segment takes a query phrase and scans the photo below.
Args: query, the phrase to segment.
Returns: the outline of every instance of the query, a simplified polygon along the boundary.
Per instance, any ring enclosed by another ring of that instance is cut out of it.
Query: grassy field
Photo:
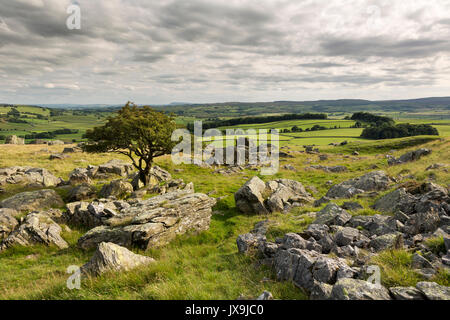
[[[255,222],[268,218],[276,223],[269,230],[269,240],[289,232],[301,232],[312,220],[304,214],[322,208],[305,207],[296,209],[288,214],[275,214],[268,217],[242,215],[235,209],[233,193],[256,172],[249,171],[229,176],[213,174],[213,169],[200,168],[192,165],[175,166],[167,156],[158,159],[157,163],[168,170],[176,178],[182,178],[187,182],[194,181],[196,192],[214,192],[213,197],[225,197],[215,206],[210,229],[198,235],[183,235],[165,247],[145,252],[134,250],[139,253],[151,256],[158,261],[154,264],[125,273],[106,274],[99,278],[83,279],[81,290],[70,290],[66,288],[66,268],[71,265],[82,265],[90,259],[93,251],[85,252],[75,248],[76,241],[86,230],[71,226],[71,231],[65,230],[63,236],[71,246],[67,249],[61,250],[39,246],[29,247],[15,247],[0,254],[0,299],[235,299],[241,295],[248,298],[255,298],[264,290],[270,291],[276,299],[306,299],[305,294],[289,282],[276,282],[272,271],[258,264],[254,257],[237,254],[236,237],[252,229]],[[291,159],[281,159],[280,165],[288,163],[297,168],[295,172],[282,169],[274,176],[261,176],[265,181],[277,178],[286,178],[301,181],[309,190],[318,189],[313,197],[318,198],[326,193],[328,187],[325,183],[330,180],[336,183],[362,174],[370,170],[375,165],[395,177],[411,173],[419,181],[424,181],[433,176],[437,183],[445,185],[450,181],[450,173],[442,171],[438,174],[424,169],[434,162],[450,163],[450,139],[431,140],[427,137],[417,137],[378,142],[365,142],[364,147],[356,142],[340,147],[321,146],[321,151],[329,154],[329,160],[320,161],[317,155],[298,153]],[[59,161],[48,161],[49,152],[60,152],[63,146],[48,147],[49,151],[43,150],[43,146],[11,146],[1,145],[0,150],[0,167],[23,165],[45,167],[58,176],[66,178],[73,168],[102,163],[114,158],[125,158],[110,154],[91,155],[80,153],[72,154],[70,158]],[[395,252],[387,251],[375,262],[382,267],[382,280],[392,285],[411,285],[411,282],[422,280],[420,276],[414,273],[405,278],[404,274],[411,262],[411,255],[405,251]],[[383,153],[392,149],[398,149],[393,154],[397,156],[425,142],[423,146],[432,148],[433,154],[414,163],[389,167]],[[317,170],[306,170],[307,165],[320,164],[325,165],[346,165],[350,170],[345,173],[327,173]],[[357,214],[371,215],[377,212],[369,208],[375,199],[354,199],[362,204],[365,209]],[[434,280],[446,285],[450,284],[450,274],[439,274]],[[23,190],[18,187],[8,187],[1,199]],[[355,148],[361,151],[360,157],[348,156]],[[296,145],[290,145],[291,150],[298,151],[303,149]],[[66,191],[57,188],[57,192],[64,196]]]

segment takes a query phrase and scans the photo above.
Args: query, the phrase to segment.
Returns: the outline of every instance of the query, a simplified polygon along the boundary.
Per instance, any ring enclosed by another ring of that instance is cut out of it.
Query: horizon
[[[396,101],[423,100],[428,99],[450,99],[450,96],[426,96],[424,97],[404,98],[394,99],[390,99],[374,100],[362,98],[348,98],[326,99],[302,100],[284,100],[262,101],[224,101],[202,102],[171,102],[158,104],[156,103],[136,103],[137,105],[142,106],[156,106],[197,105],[219,104],[234,103],[265,103],[288,102],[308,102],[331,101],[352,100],[359,101],[357,100],[373,102]],[[0,102],[0,104],[22,105],[39,106],[58,106],[63,105],[72,106],[88,106],[92,105],[109,106],[118,106],[125,105],[127,102],[119,103],[87,103],[83,104],[77,103],[57,103],[53,104],[45,103],[22,103]],[[130,101],[134,103],[136,102]]]
[[[193,0],[188,2],[167,0],[152,4],[142,0],[129,1],[119,0],[80,1],[62,0],[12,0],[0,5],[0,77],[3,81],[0,100],[16,104],[121,104],[129,100],[141,104],[166,105],[178,100],[190,104],[227,102],[308,101],[341,99],[398,100],[446,96],[450,85],[450,3],[443,1],[385,2],[336,0],[325,3],[306,1],[213,1]]]

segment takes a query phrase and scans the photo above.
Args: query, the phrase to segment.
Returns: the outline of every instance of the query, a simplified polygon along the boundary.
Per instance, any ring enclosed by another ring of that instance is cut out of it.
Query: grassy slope
[[[71,244],[69,249],[60,251],[39,246],[28,248],[17,247],[0,254],[0,299],[22,298],[49,299],[234,299],[242,294],[247,297],[255,297],[264,290],[270,290],[277,299],[304,299],[304,294],[290,283],[281,283],[274,281],[274,275],[271,271],[259,266],[252,257],[238,256],[235,242],[237,235],[251,230],[255,222],[266,219],[260,216],[245,216],[238,213],[234,207],[233,193],[255,172],[246,172],[232,176],[212,175],[211,169],[203,169],[188,165],[174,166],[167,156],[158,160],[159,164],[169,170],[175,178],[182,178],[186,181],[193,181],[198,192],[216,191],[214,197],[225,196],[216,206],[209,231],[193,236],[183,235],[166,247],[139,253],[150,255],[157,260],[155,264],[126,273],[109,274],[97,279],[83,279],[81,290],[69,291],[65,286],[68,275],[64,272],[69,265],[81,265],[88,261],[93,252],[82,252],[75,247],[76,241],[84,231],[73,227],[71,232],[64,232],[64,237]],[[297,172],[282,170],[274,177],[261,177],[266,180],[282,177],[300,181],[306,186],[313,186],[318,189],[316,199],[327,191],[326,181],[331,180],[336,183],[369,171],[371,166],[376,165],[393,176],[404,174],[414,174],[419,181],[425,181],[434,171],[425,172],[426,167],[435,162],[449,163],[450,153],[450,139],[429,142],[426,146],[433,149],[433,154],[411,165],[407,164],[388,168],[385,157],[374,146],[363,149],[361,156],[345,158],[339,154],[330,154],[330,160],[320,162],[317,156],[298,153],[295,159],[282,160],[281,165],[288,162],[298,168]],[[73,167],[88,165],[81,159],[86,159],[93,165],[119,156],[105,154],[99,155],[74,154],[71,158],[59,162],[47,160],[48,154],[39,151],[43,146],[0,146],[0,166],[23,165],[42,166],[65,178]],[[420,278],[416,275],[405,278],[402,274],[410,261],[410,257],[401,252],[392,254],[387,253],[377,263],[382,266],[382,280],[392,284],[405,284]],[[269,232],[270,239],[289,231],[300,232],[311,220],[303,214],[321,208],[304,207],[285,215],[278,214],[268,217],[277,223]],[[306,165],[317,164],[330,165],[345,164],[349,169],[349,173],[335,174],[305,170]],[[443,186],[450,181],[449,172],[439,171],[435,180]],[[359,200],[366,209],[358,214],[375,214],[374,210],[368,208],[374,200]],[[323,151],[349,152],[353,149],[351,145],[340,148],[325,147]],[[448,285],[450,281],[448,274],[440,275],[439,282]],[[53,146],[51,151],[61,151],[62,146]],[[182,168],[183,172],[175,173],[174,168]],[[396,157],[407,150],[395,152]],[[11,194],[20,190],[13,188]]]

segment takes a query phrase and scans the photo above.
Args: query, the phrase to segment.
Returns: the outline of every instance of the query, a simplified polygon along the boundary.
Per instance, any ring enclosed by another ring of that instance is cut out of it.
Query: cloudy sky
[[[305,100],[348,98],[387,99],[450,95],[450,0],[157,0],[0,0],[0,102],[45,104],[58,103],[86,104],[91,103],[120,104],[130,100],[139,103],[157,104],[177,101],[186,102]],[[69,30],[66,25],[68,7],[75,3],[81,7],[81,30]]]

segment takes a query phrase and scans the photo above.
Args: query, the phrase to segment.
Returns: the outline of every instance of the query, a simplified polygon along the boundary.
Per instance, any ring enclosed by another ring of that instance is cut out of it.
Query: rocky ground
[[[250,295],[235,294],[234,298],[282,298],[297,290],[300,296],[311,299],[352,300],[415,300],[419,299],[450,300],[450,202],[447,167],[446,159],[441,157],[442,150],[447,153],[448,142],[443,141],[440,145],[406,151],[395,157],[391,153],[365,157],[323,152],[310,146],[299,150],[283,149],[282,172],[275,177],[258,177],[255,166],[208,166],[204,169],[193,166],[176,167],[165,161],[151,170],[150,186],[143,187],[132,166],[123,160],[112,159],[94,164],[77,159],[84,156],[75,146],[40,152],[60,155],[69,154],[73,157],[46,157],[51,163],[57,161],[84,164],[59,177],[59,167],[7,166],[0,169],[0,221],[0,258],[14,269],[14,255],[22,249],[29,253],[24,258],[36,267],[45,251],[83,261],[81,268],[84,277],[90,279],[114,273],[134,275],[158,269],[168,263],[162,252],[175,252],[177,246],[193,241],[198,244],[198,256],[184,257],[186,263],[204,256],[213,258],[223,250],[239,254],[213,263],[219,268],[228,264],[230,276],[244,269],[254,277],[264,276],[262,281]],[[156,283],[170,283],[170,275],[155,270],[158,275]],[[408,257],[402,265],[392,265],[392,260]],[[414,174],[404,166],[417,164]],[[14,280],[1,285],[15,287]],[[364,164],[364,169],[351,166],[359,163]],[[252,230],[244,228],[250,224],[255,224]],[[220,271],[210,270],[212,277]],[[198,185],[202,192],[194,192]],[[430,163],[438,157],[439,162]]]

